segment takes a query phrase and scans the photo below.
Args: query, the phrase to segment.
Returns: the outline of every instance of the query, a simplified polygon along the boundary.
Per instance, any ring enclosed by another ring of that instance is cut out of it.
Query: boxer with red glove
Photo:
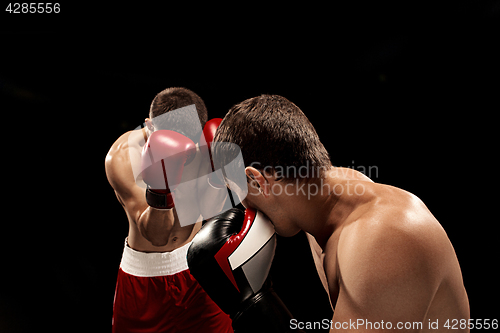
[[[144,127],[124,133],[112,145],[105,159],[106,176],[127,216],[129,228],[118,273],[113,308],[113,333],[168,333],[179,332],[232,333],[231,320],[210,298],[190,273],[187,264],[186,254],[192,239],[202,225],[200,215],[209,217],[204,208],[218,206],[224,191],[213,189],[201,175],[207,175],[211,166],[208,154],[204,155],[196,143],[207,120],[207,110],[201,98],[187,88],[167,88],[154,98]],[[205,140],[199,144],[206,147]],[[203,205],[198,199],[203,197]]]
[[[238,333],[274,333],[291,332],[290,321],[293,317],[284,304],[271,287],[271,282],[268,275],[275,252],[276,240],[274,227],[264,214],[249,208],[244,212],[235,208],[218,215],[207,222],[194,238],[187,254],[188,265],[191,273],[217,305],[231,317],[233,329]],[[292,330],[297,333],[301,330]]]
[[[176,186],[180,183],[184,166],[192,162],[196,153],[196,147],[194,142],[183,135],[173,131],[167,130],[159,130],[152,133],[142,151],[142,176],[144,181],[147,185],[146,196],[146,200],[149,205],[157,209],[170,209],[174,207],[174,203],[172,193]]]

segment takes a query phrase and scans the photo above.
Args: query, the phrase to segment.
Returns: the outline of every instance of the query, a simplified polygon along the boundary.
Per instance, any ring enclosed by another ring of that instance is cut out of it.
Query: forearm
[[[174,216],[173,209],[156,209],[148,206],[140,216],[137,222],[138,227],[143,237],[150,241],[155,246],[163,246],[167,244],[174,221]]]

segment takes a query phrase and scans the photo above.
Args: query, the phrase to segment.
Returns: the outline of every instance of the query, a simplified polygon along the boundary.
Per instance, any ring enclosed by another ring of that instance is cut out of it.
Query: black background
[[[452,3],[357,3],[331,6],[250,4],[229,9],[226,5],[150,6],[137,4],[115,7],[98,4],[62,4],[61,14],[8,14],[1,8],[0,81],[5,197],[3,202],[0,307],[0,332],[30,332],[44,328],[65,332],[110,331],[115,280],[127,229],[126,217],[105,177],[104,159],[110,146],[121,134],[140,125],[147,116],[150,102],[158,92],[169,86],[185,86],[204,98],[210,117],[222,117],[232,105],[262,93],[281,94],[299,106],[311,120],[336,166],[373,167],[371,177],[377,182],[395,185],[416,194],[424,201],[448,233],[460,261],[471,308],[471,318],[499,318],[496,271],[498,263],[496,200],[498,140],[496,129],[499,106],[499,1],[456,1]]]

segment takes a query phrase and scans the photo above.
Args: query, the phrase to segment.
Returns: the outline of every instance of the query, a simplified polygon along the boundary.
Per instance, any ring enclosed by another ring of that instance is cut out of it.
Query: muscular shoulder
[[[436,250],[436,245],[439,246],[440,238],[435,236],[443,232],[442,228],[420,199],[414,195],[398,188],[377,184],[373,184],[377,193],[373,200],[362,206],[357,214],[353,214],[353,219],[347,221],[341,234],[338,246],[347,250],[353,246],[358,249],[358,253],[372,256],[376,254],[372,250],[378,250],[381,255],[386,252],[412,255],[414,258],[416,250],[420,255]],[[367,252],[359,252],[363,248]]]
[[[105,162],[106,175],[110,184],[116,192],[120,199],[123,201],[137,197],[140,198],[143,196],[144,188],[140,186],[142,179],[140,175],[140,158],[141,142],[144,142],[142,131],[128,131],[118,138],[111,147],[106,157]]]
[[[127,132],[119,137],[113,144],[107,154],[105,160],[105,166],[106,174],[111,185],[115,188],[116,183],[120,181],[121,175],[125,166],[130,164],[129,157],[129,149],[128,138],[131,132]]]
[[[338,251],[338,264],[344,288],[359,302],[367,306],[375,306],[381,302],[393,302],[387,305],[395,310],[405,302],[411,299],[418,302],[419,298],[424,303],[429,302],[442,277],[441,264],[442,253],[446,246],[442,228],[418,198],[404,191],[393,188],[384,188],[379,198],[368,204],[356,219],[346,224],[339,238]]]
[[[112,145],[106,156],[105,165],[106,163],[106,168],[107,168],[116,164],[115,160],[118,159],[122,158],[123,155],[128,152],[129,145],[128,144],[128,136],[129,136],[131,132],[125,132],[127,133],[122,134]]]

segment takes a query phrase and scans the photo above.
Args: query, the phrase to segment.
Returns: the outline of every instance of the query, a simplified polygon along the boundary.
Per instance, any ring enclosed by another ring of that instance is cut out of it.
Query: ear
[[[150,118],[146,118],[145,121],[145,123],[148,129],[151,133],[155,131],[154,126],[152,123],[151,119]]]
[[[258,170],[253,167],[250,167],[250,166],[245,168],[245,172],[247,177],[250,179],[250,187],[258,189],[261,194],[265,197],[269,197],[269,183],[265,176]]]

